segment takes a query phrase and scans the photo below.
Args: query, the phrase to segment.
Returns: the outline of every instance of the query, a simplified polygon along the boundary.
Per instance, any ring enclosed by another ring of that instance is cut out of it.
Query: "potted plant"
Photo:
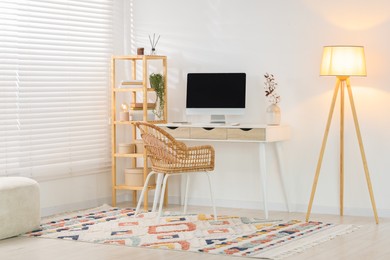
[[[152,73],[149,77],[150,84],[153,89],[155,90],[156,95],[156,99],[155,104],[156,104],[155,108],[153,112],[156,116],[157,117],[161,119],[163,115],[164,111],[165,90],[164,87],[164,78],[162,74],[158,73]]]

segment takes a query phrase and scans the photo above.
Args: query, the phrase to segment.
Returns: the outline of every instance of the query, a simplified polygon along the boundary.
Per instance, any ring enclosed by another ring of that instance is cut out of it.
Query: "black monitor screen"
[[[186,108],[245,108],[246,77],[246,73],[188,73],[187,78]]]

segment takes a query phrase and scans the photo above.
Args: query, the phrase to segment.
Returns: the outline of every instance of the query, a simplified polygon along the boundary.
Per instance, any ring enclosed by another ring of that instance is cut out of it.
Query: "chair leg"
[[[207,175],[209,182],[210,193],[211,199],[213,210],[214,216],[214,220],[217,221],[217,214],[214,198],[213,189],[212,180],[209,172],[205,172]]]
[[[159,223],[161,215],[162,215],[162,210],[164,199],[166,186],[168,178],[170,174],[166,174],[163,181],[163,186],[162,186],[160,199],[159,210],[157,218],[157,223]]]
[[[140,197],[137,204],[136,210],[134,214],[134,218],[137,214],[138,215],[143,199],[145,191],[147,190],[148,184],[151,177],[152,176],[157,173],[153,171],[151,171],[148,175],[145,181],[144,186],[140,195]]]
[[[161,193],[161,187],[164,176],[164,174],[162,173],[157,173],[156,187],[155,192],[153,204],[152,212],[155,212],[157,207],[158,200]]]
[[[190,174],[188,174],[190,173],[186,174],[186,186],[185,191],[184,206],[183,214],[186,214],[187,213],[188,197],[188,193],[190,181]]]

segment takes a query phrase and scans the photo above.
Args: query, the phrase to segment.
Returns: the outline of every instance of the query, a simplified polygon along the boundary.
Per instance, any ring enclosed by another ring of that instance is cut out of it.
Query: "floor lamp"
[[[335,86],[331,105],[318,161],[314,181],[312,187],[311,195],[306,216],[306,222],[309,219],[321,167],[326,144],[336,101],[339,91],[340,93],[340,177],[340,215],[343,216],[344,200],[344,91],[347,90],[353,116],[356,132],[365,173],[366,180],[376,223],[379,224],[375,201],[366,158],[355,107],[350,82],[350,76],[366,76],[366,69],[364,53],[364,48],[361,46],[324,46],[320,75],[325,76],[336,76],[337,78]]]

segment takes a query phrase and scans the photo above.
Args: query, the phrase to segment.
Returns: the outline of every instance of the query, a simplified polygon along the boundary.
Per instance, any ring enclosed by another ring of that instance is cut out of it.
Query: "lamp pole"
[[[311,213],[314,198],[317,186],[324,153],[334,110],[339,90],[340,90],[340,216],[343,216],[344,212],[343,207],[344,209],[344,88],[347,88],[350,103],[354,121],[355,128],[358,140],[365,173],[366,180],[369,192],[375,220],[376,224],[379,223],[375,200],[367,162],[362,139],[355,106],[352,93],[349,76],[337,76],[336,84],[334,90],[331,106],[329,113],[325,131],[318,160],[309,203],[306,215],[306,221],[308,221]]]

